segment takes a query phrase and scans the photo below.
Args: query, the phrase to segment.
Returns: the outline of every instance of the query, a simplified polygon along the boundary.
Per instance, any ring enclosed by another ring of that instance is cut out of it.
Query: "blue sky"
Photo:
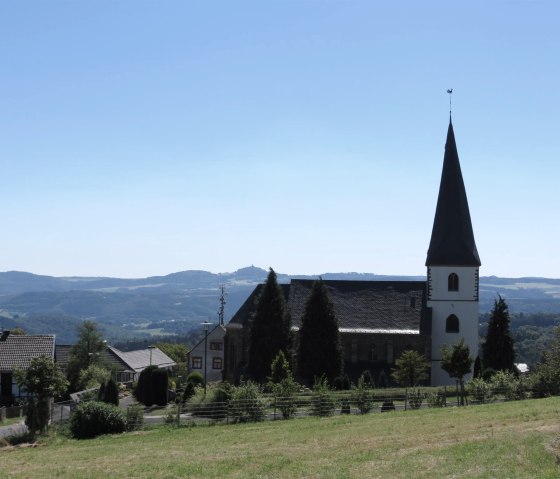
[[[4,1],[0,3],[0,251],[0,269],[55,275],[93,275],[139,277],[192,269],[227,272],[252,264],[294,274],[352,271],[386,274],[423,274],[439,184],[449,110],[447,88],[453,88],[453,120],[483,275],[560,277],[558,208],[560,79],[560,6],[554,1],[378,2],[373,0],[71,1]]]

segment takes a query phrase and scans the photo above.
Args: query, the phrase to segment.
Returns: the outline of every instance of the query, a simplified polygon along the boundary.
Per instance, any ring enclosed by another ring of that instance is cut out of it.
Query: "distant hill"
[[[206,320],[216,321],[220,285],[224,284],[227,292],[226,321],[235,313],[257,284],[266,280],[267,270],[251,266],[231,273],[216,274],[205,271],[186,271],[139,279],[129,279],[102,277],[53,277],[13,271],[0,273],[0,324],[5,328],[20,326],[30,333],[56,333],[60,342],[74,341],[76,326],[85,319],[91,319],[100,324],[106,336],[113,340],[171,334],[183,335]],[[560,280],[543,278],[500,278],[492,276],[480,279],[481,313],[489,311],[498,293],[505,296],[513,313],[560,313]],[[368,280],[425,280],[422,276],[392,276],[356,273],[326,273],[321,275],[325,279]],[[277,274],[280,282],[288,282],[293,278],[317,278],[313,276]]]

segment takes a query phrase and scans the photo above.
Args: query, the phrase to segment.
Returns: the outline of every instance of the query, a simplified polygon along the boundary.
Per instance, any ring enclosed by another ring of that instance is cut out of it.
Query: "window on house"
[[[202,369],[202,357],[192,357],[192,369]]]
[[[377,352],[375,344],[370,344],[368,354],[368,360],[371,361],[375,361],[378,359],[377,354]]]
[[[459,320],[457,316],[453,314],[447,318],[446,323],[446,333],[459,333]]]
[[[457,274],[453,273],[451,273],[448,278],[448,291],[459,291],[459,278]]]
[[[222,369],[223,363],[222,358],[218,357],[214,357],[212,361],[212,368],[215,369]]]
[[[223,343],[220,341],[211,341],[210,344],[210,350],[212,350],[221,351],[223,348]]]

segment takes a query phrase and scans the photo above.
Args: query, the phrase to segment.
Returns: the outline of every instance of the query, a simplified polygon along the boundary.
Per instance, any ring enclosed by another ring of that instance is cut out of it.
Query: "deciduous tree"
[[[461,405],[464,405],[464,376],[471,372],[472,365],[474,360],[470,355],[470,351],[468,345],[466,345],[463,337],[460,342],[453,345],[450,350],[447,345],[443,345],[440,350],[441,356],[441,368],[447,372],[451,378],[455,378],[459,381],[461,393]]]
[[[80,372],[85,369],[94,364],[98,365],[102,362],[101,353],[105,349],[105,344],[99,331],[96,323],[92,321],[87,320],[82,323],[78,329],[78,341],[71,347],[69,362],[67,368],[67,376],[70,382],[70,389],[75,390],[80,387],[79,380]]]
[[[35,437],[36,431],[45,432],[49,420],[50,406],[50,400],[63,394],[68,386],[68,382],[63,374],[53,360],[44,356],[40,356],[32,359],[29,367],[25,370],[20,369],[15,371],[15,379],[21,389],[26,392],[29,396],[26,407],[26,424],[32,437]]]

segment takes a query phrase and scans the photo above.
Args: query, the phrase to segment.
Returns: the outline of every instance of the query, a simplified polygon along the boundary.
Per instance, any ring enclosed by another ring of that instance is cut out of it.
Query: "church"
[[[478,354],[479,277],[480,260],[475,242],[466,193],[461,171],[451,117],[446,142],[440,186],[432,232],[426,259],[427,281],[363,281],[323,280],[338,321],[344,360],[344,370],[354,382],[365,369],[370,370],[377,385],[391,383],[391,372],[395,362],[405,350],[413,349],[424,355],[431,364],[429,385],[442,385],[455,383],[441,367],[440,347],[444,344],[453,345],[464,339],[474,359]],[[262,285],[259,285],[227,324],[224,345],[224,380],[236,381],[246,373],[251,318],[254,313]],[[289,284],[281,284],[292,321],[292,330],[298,331],[313,284],[312,280],[293,279]]]

